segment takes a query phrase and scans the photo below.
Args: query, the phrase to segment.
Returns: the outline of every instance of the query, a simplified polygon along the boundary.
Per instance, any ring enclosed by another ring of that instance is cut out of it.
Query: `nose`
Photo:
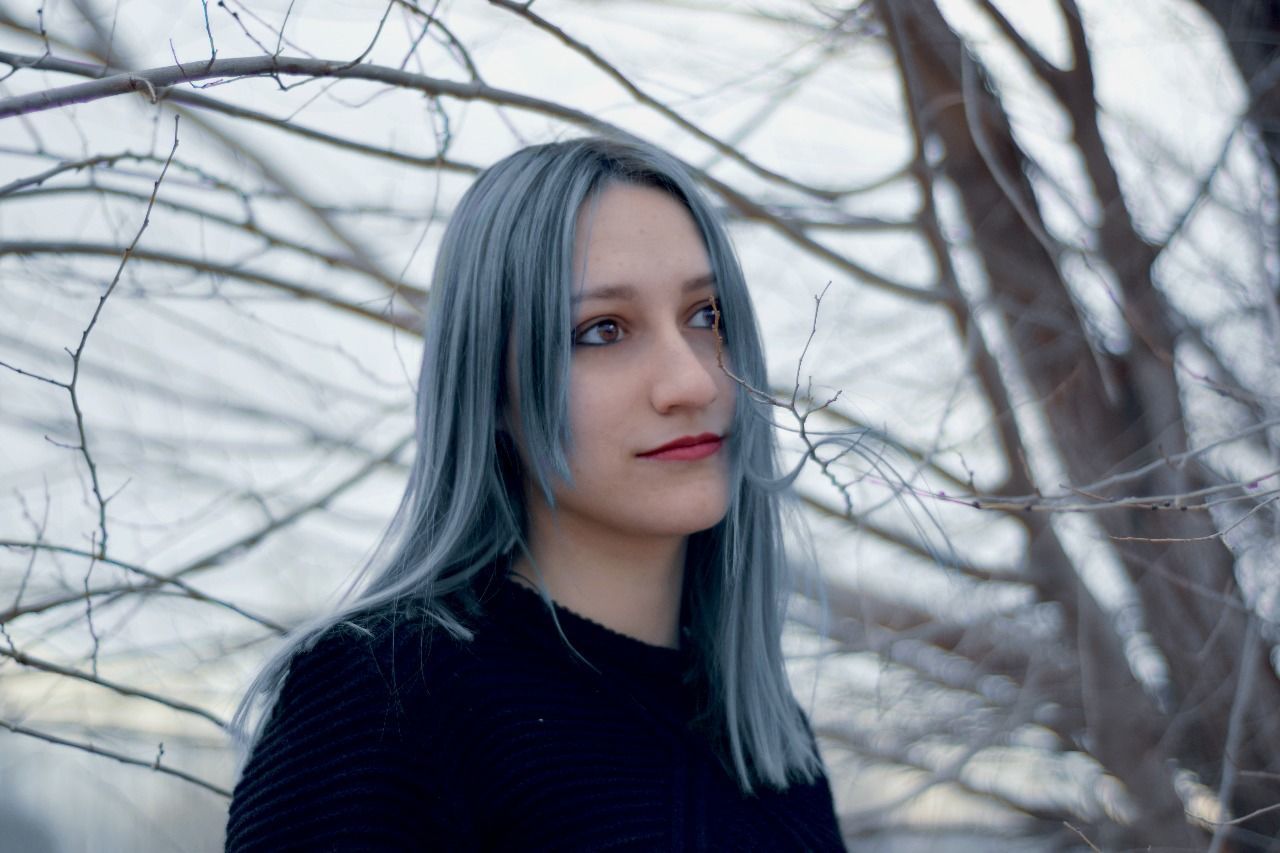
[[[664,414],[679,408],[706,408],[718,398],[719,388],[716,375],[719,371],[713,346],[704,346],[702,341],[691,341],[678,331],[671,331],[658,340],[650,356],[651,398],[655,410]]]

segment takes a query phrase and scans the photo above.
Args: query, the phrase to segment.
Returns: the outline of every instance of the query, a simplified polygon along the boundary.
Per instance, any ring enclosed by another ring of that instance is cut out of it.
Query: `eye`
[[[590,325],[575,334],[574,343],[590,346],[603,346],[615,343],[622,338],[623,333],[621,327],[616,321],[609,319],[604,319]]]
[[[713,303],[708,303],[697,310],[692,321],[698,327],[709,329],[714,329],[716,326],[716,320],[717,306]],[[724,333],[724,318],[722,313],[719,319],[719,330],[722,336]]]

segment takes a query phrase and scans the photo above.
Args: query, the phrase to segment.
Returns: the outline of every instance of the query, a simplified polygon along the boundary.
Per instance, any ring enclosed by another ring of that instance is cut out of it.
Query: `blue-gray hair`
[[[741,268],[721,220],[680,160],[650,145],[592,137],[523,148],[482,172],[463,196],[446,229],[434,269],[416,409],[417,452],[400,506],[354,588],[337,610],[297,628],[252,683],[232,722],[246,748],[253,744],[265,720],[247,734],[250,714],[273,703],[295,653],[312,645],[325,630],[363,611],[408,603],[463,641],[472,638],[462,613],[477,603],[472,582],[483,568],[519,548],[527,552],[524,476],[551,501],[551,481],[570,477],[567,458],[572,276],[577,217],[584,204],[614,182],[661,188],[687,207],[702,235],[715,281],[725,361],[753,389],[768,388],[760,335]],[[777,788],[815,779],[822,767],[812,735],[789,686],[780,644],[789,584],[782,532],[782,495],[792,477],[779,477],[771,408],[738,385],[730,441],[730,503],[725,517],[713,527],[688,537],[682,612],[699,684],[706,693],[708,720],[722,757],[746,793],[761,784]],[[532,470],[523,472],[504,424],[507,344],[513,348],[521,428]]]

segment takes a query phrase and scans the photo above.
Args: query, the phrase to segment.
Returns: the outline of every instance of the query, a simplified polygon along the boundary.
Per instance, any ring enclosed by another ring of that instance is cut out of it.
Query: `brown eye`
[[[616,321],[606,319],[591,325],[578,334],[575,343],[590,346],[601,346],[615,343],[622,338],[622,329]]]

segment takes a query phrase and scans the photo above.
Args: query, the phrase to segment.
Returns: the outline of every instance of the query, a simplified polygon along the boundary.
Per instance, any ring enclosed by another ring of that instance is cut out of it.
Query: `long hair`
[[[407,604],[463,641],[472,639],[463,612],[476,604],[472,582],[486,565],[528,544],[522,478],[539,488],[552,506],[551,482],[570,479],[567,456],[572,274],[577,217],[584,204],[613,182],[636,184],[666,191],[688,209],[702,236],[715,280],[725,363],[749,386],[767,388],[760,335],[740,265],[721,221],[680,160],[650,145],[592,137],[523,148],[482,172],[463,196],[446,229],[434,269],[416,408],[416,455],[398,510],[348,596],[337,609],[294,630],[252,683],[231,724],[248,752],[266,720],[249,729],[249,718],[273,705],[294,654],[313,645],[324,631],[362,611]],[[778,477],[776,441],[770,407],[736,384],[734,426],[728,439],[730,499],[725,518],[688,538],[682,612],[697,682],[706,693],[705,719],[721,758],[747,794],[760,784],[783,789],[794,781],[812,781],[822,768],[812,736],[789,687],[780,643],[788,584],[781,515],[783,493],[793,477]],[[513,346],[521,429],[532,470],[523,471],[503,422],[507,345]]]

